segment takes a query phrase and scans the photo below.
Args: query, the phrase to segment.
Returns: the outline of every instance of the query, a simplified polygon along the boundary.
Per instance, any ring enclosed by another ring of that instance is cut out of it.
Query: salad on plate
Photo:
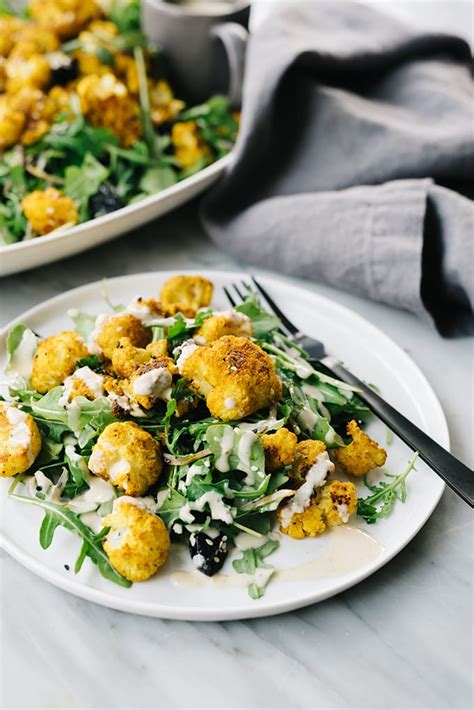
[[[313,368],[304,351],[279,330],[279,318],[265,311],[250,287],[243,304],[225,311],[212,308],[213,284],[202,276],[176,275],[166,281],[159,294],[137,296],[127,305],[107,303],[107,311],[94,314],[71,310],[72,328],[56,334],[36,333],[26,324],[16,324],[8,334],[7,392],[0,402],[0,476],[13,478],[8,492],[12,500],[41,508],[45,512],[38,536],[43,549],[51,546],[56,528],[61,525],[83,541],[73,572],[79,572],[87,557],[107,579],[123,586],[147,580],[158,572],[165,574],[171,545],[185,545],[198,575],[217,575],[230,554],[234,575],[246,575],[250,597],[261,598],[275,570],[269,560],[283,534],[296,546],[301,539],[330,534],[333,528],[347,524],[357,515],[370,524],[389,514],[397,500],[406,500],[406,478],[416,459],[399,475],[371,473],[385,464],[387,452],[362,429],[370,414],[352,387]],[[254,542],[238,552],[233,542],[243,533]]]
[[[9,4],[0,0],[0,247],[57,232],[107,214],[161,191],[199,171],[228,153],[235,142],[239,123],[239,114],[231,111],[225,97],[216,95],[200,106],[188,106],[175,93],[167,78],[166,60],[157,48],[150,46],[140,28],[140,2],[136,0],[32,0],[22,15],[14,14]]]

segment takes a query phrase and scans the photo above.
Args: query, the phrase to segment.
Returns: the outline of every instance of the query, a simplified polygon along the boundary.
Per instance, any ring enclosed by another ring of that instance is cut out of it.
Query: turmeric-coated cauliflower
[[[202,140],[197,124],[193,121],[186,122],[178,122],[173,124],[171,134],[171,139],[175,154],[176,159],[182,168],[187,168],[192,167],[199,159],[210,160],[209,150]]]
[[[50,187],[43,191],[37,190],[25,196],[21,203],[23,211],[34,231],[40,235],[44,235],[65,224],[76,224],[78,221],[78,213],[75,205],[71,198],[64,195],[57,189]]]
[[[224,336],[207,347],[197,347],[186,359],[181,370],[184,377],[190,379],[193,387],[206,398],[207,405],[212,415],[224,420],[231,420],[244,418],[257,411],[274,403],[281,397],[282,387],[273,362],[266,352],[246,338],[231,336]]]
[[[319,455],[325,451],[326,451],[326,447],[322,441],[309,439],[299,442],[296,446],[295,456],[292,468],[289,473],[291,479],[298,483],[302,483],[305,479],[307,473],[316,462]]]
[[[11,404],[4,402],[0,402],[0,477],[9,477],[26,471],[32,464],[40,452],[41,446],[41,436],[35,421],[30,415]]]
[[[172,90],[168,82],[163,80],[155,82],[150,82],[150,86],[149,90],[151,107],[151,117],[155,126],[159,126],[173,119],[185,108],[185,104],[182,100],[175,98]]]
[[[17,39],[18,35],[22,28],[26,26],[25,20],[13,15],[9,15],[0,15],[0,56],[7,57],[11,51]]]
[[[38,345],[33,361],[31,381],[34,389],[43,394],[55,387],[62,384],[66,378],[72,374],[76,368],[77,361],[89,354],[85,344],[78,334],[72,331],[65,331],[55,335],[49,336]]]
[[[5,64],[6,83],[7,93],[14,95],[25,86],[42,89],[50,82],[51,76],[51,68],[49,63],[43,55],[39,54],[33,54],[28,57],[9,57]]]
[[[231,310],[220,314],[212,316],[206,319],[201,327],[196,330],[195,335],[209,343],[214,341],[221,337],[228,335],[247,337],[253,336],[253,324],[250,318],[244,314],[233,310]]]
[[[352,442],[346,446],[335,450],[335,456],[336,460],[343,468],[346,473],[354,476],[361,477],[365,475],[372,469],[384,465],[387,457],[387,452],[381,447],[364,432],[360,428],[355,420],[351,420],[347,426],[347,434],[352,437]]]
[[[124,388],[127,395],[145,409],[151,409],[158,400],[169,401],[171,394],[173,374],[177,374],[177,369],[172,359],[167,357],[153,358],[148,364],[141,365],[131,376],[129,382]]]
[[[306,537],[314,537],[322,533],[327,529],[347,523],[349,518],[356,509],[357,499],[355,486],[349,482],[343,482],[335,480],[325,485],[302,512],[293,514],[290,522],[285,526],[282,519],[284,514],[285,506],[281,507],[277,514],[281,524],[280,531],[285,534],[295,539],[302,539]]]
[[[170,306],[187,307],[195,311],[210,304],[213,292],[213,286],[211,282],[203,277],[196,275],[179,275],[169,278],[165,283],[160,292],[160,298],[161,302],[165,308]]]
[[[7,95],[0,95],[0,151],[17,143],[20,137],[26,120],[23,112],[13,107]]]
[[[142,127],[139,114],[139,106],[135,97],[130,94],[126,86],[111,73],[105,73],[101,75],[92,74],[82,77],[77,84],[76,89],[84,116],[94,125],[109,129],[119,138],[123,146],[127,147],[135,143],[142,133]]]
[[[90,337],[89,347],[92,352],[102,355],[110,360],[121,339],[126,338],[134,347],[144,348],[149,342],[151,338],[151,334],[150,330],[144,327],[139,319],[132,314],[122,313],[104,314],[97,318],[94,330]]]
[[[75,370],[73,374],[64,380],[65,392],[68,401],[72,401],[75,397],[82,396],[90,400],[94,400],[104,394],[104,376],[90,369],[87,365]]]
[[[297,449],[297,436],[284,427],[274,433],[262,435],[261,440],[265,454],[265,468],[267,472],[275,472],[293,463]]]
[[[53,32],[61,39],[66,39],[78,34],[88,23],[102,15],[100,5],[94,0],[30,0],[28,7],[31,17],[41,26]]]
[[[153,341],[144,348],[137,347],[133,345],[128,337],[124,337],[119,340],[117,345],[112,354],[112,366],[115,373],[124,378],[129,378],[140,366],[148,363],[154,358],[162,357],[167,355],[168,347],[168,341],[164,339]]]
[[[27,58],[36,54],[43,54],[55,52],[59,47],[59,41],[56,35],[46,28],[30,22],[22,27],[16,32],[15,43],[8,58],[17,57]]]
[[[162,469],[162,458],[160,445],[151,435],[135,423],[126,421],[113,423],[107,426],[101,434],[93,448],[88,464],[89,468],[92,472],[117,486],[132,496],[141,496],[158,480]]]
[[[111,527],[104,540],[104,549],[114,568],[124,577],[130,581],[135,582],[143,581],[154,575],[157,571],[167,560],[170,548],[170,539],[168,531],[162,520],[155,515],[139,507],[134,503],[128,502],[125,497],[115,500],[112,513],[106,516],[103,522],[105,527]]]

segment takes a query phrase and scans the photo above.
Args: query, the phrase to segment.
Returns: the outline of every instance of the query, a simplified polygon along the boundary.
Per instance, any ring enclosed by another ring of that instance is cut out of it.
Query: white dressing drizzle
[[[281,519],[282,527],[286,528],[290,525],[293,515],[303,512],[309,505],[312,496],[316,488],[322,486],[325,482],[328,474],[334,471],[334,465],[329,458],[327,452],[323,452],[317,456],[316,461],[307,472],[305,481],[297,490],[294,496],[291,500],[281,511]]]

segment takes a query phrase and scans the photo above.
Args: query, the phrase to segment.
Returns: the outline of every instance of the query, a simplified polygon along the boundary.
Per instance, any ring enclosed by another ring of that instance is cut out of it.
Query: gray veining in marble
[[[252,621],[219,623],[192,623],[155,620],[108,610],[62,592],[28,572],[4,553],[0,553],[0,707],[8,708],[124,708],[469,708],[471,703],[472,545],[472,514],[449,490],[426,526],[395,560],[363,583],[330,600],[283,616]],[[241,267],[213,247],[198,225],[195,203],[145,229],[87,253],[37,270],[0,281],[1,325],[29,307],[62,291],[107,276],[160,269]],[[472,385],[472,340],[445,341],[413,316],[324,287],[312,285],[312,289],[358,311],[400,343],[421,367],[435,389],[448,418],[454,453],[472,465],[472,419],[469,415],[469,389]]]

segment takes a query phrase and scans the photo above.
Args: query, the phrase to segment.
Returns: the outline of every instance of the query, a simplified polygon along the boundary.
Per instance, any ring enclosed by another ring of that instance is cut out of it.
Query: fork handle
[[[447,451],[390,405],[375,392],[350,372],[339,362],[335,358],[328,356],[312,363],[321,363],[339,379],[360,389],[358,395],[381,420],[413,450],[419,452],[419,456],[444,480],[447,485],[472,507],[474,507],[474,472]]]

